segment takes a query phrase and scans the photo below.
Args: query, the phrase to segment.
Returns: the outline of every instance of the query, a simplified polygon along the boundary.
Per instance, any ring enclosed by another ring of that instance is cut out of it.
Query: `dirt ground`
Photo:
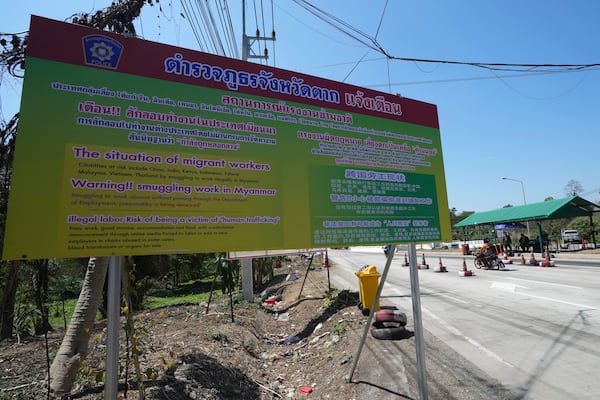
[[[255,304],[234,304],[233,317],[226,297],[214,298],[207,314],[206,305],[190,304],[136,314],[136,331],[141,339],[140,369],[143,374],[146,398],[171,400],[212,399],[260,400],[267,399],[418,399],[419,395],[414,339],[413,335],[401,340],[377,340],[368,333],[350,383],[348,379],[355,361],[367,319],[357,307],[359,296],[356,292],[328,290],[327,268],[313,267],[306,274],[308,263],[297,257],[292,264],[298,280],[286,280],[288,270],[287,266],[278,271],[275,280],[264,289],[270,294],[280,288],[281,299],[272,305],[265,305],[258,296]],[[469,363],[425,332],[428,398],[441,400],[510,399],[515,398],[496,381]],[[48,334],[48,349],[43,336],[0,342],[0,399],[47,399],[47,351],[51,360],[59,346],[64,332],[60,330]],[[87,400],[104,399],[102,377],[105,358],[104,322],[99,322],[91,336],[89,357],[69,398]],[[135,382],[133,361],[126,358],[126,337],[121,337],[119,398],[138,399],[138,386]],[[401,310],[407,313],[409,334],[413,331],[410,310]],[[335,264],[328,271],[334,274]],[[127,390],[124,376],[127,370]]]

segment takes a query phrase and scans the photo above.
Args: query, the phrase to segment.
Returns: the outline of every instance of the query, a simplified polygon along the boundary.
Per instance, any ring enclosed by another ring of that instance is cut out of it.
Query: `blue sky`
[[[572,178],[582,185],[585,199],[599,203],[600,196],[600,67],[573,72],[539,73],[521,71],[499,72],[469,66],[405,61],[388,61],[385,57],[312,15],[292,0],[279,0],[275,2],[247,0],[247,33],[253,35],[257,25],[269,34],[274,27],[277,37],[274,47],[269,45],[269,61],[255,60],[269,65],[397,94],[435,104],[438,108],[446,174],[449,207],[462,211],[483,211],[523,203],[523,187],[527,203],[539,202],[550,196],[557,198],[565,197],[565,187]],[[313,1],[315,5],[378,41],[387,53],[397,57],[490,63],[533,64],[600,64],[600,25],[597,21],[600,3],[594,0],[566,1],[511,0],[417,1],[385,0],[362,1],[348,0]],[[200,50],[189,23],[180,16],[189,0],[169,2],[162,0],[162,9],[146,6],[137,25],[138,34],[149,40]],[[50,2],[37,0],[20,0],[18,7],[5,8],[0,16],[0,32],[16,32],[28,29],[30,13],[62,20],[78,12],[99,10],[111,1]],[[6,121],[18,110],[21,81],[3,74],[0,89],[0,116]],[[241,2],[229,2],[236,43],[241,47]],[[264,17],[255,15],[261,4],[265,7]],[[504,180],[500,177],[508,177],[517,181]]]

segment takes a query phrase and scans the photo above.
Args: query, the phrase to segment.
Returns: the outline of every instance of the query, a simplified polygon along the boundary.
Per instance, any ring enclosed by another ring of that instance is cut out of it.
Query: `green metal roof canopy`
[[[466,218],[454,225],[456,227],[462,227],[483,224],[494,224],[512,222],[550,219],[571,218],[581,216],[590,216],[596,212],[600,212],[600,206],[578,196],[572,196],[564,198],[519,206],[508,207],[493,210],[475,213]]]

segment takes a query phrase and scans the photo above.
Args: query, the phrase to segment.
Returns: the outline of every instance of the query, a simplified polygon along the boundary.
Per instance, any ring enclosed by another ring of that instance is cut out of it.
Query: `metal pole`
[[[378,289],[371,307],[369,315],[363,333],[356,356],[355,356],[351,371],[347,382],[352,382],[352,378],[361,354],[367,334],[369,330],[375,313],[376,305],[378,304],[381,293],[394,255],[396,246],[394,244],[388,253],[386,264],[379,284]]]
[[[525,194],[524,185],[523,181],[511,178],[506,177],[502,177],[502,180],[507,180],[514,181],[520,183],[522,189],[522,193],[524,204],[525,205],[527,205]],[[529,221],[526,221],[527,227],[528,236],[529,238],[531,237]]]
[[[413,310],[413,319],[415,334],[416,357],[419,388],[419,398],[422,400],[428,400],[427,382],[424,347],[424,342],[422,322],[419,282],[418,278],[417,259],[416,248],[415,244],[410,244],[408,249],[409,251],[409,255],[411,291]]]
[[[309,263],[307,267],[307,268],[301,288],[299,293],[297,299],[300,299],[305,283],[311,267],[314,256],[314,253],[312,253],[310,257]]]
[[[111,256],[109,266],[108,276],[107,327],[107,344],[106,367],[105,400],[113,400],[117,398],[118,386],[118,364],[119,342],[120,308],[121,290],[120,291],[121,281],[121,273],[123,261],[123,256]]]
[[[243,258],[242,261],[242,291],[244,300],[250,303],[254,302],[253,301],[253,258]]]
[[[242,31],[242,60],[247,62],[248,58],[249,48],[248,39],[246,33],[245,11],[245,0],[242,0],[242,26],[243,24]]]
[[[592,234],[592,238],[594,245],[594,249],[597,248],[596,239],[596,233],[592,215],[591,213],[589,216],[591,232]]]
[[[332,291],[331,290],[330,271],[328,257],[327,249],[326,248],[325,255],[325,265],[327,269],[327,275],[328,287],[328,291]]]

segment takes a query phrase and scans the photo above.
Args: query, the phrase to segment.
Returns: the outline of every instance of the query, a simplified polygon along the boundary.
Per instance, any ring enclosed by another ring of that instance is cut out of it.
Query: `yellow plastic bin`
[[[371,311],[370,310],[375,299],[379,283],[379,277],[381,276],[377,271],[376,266],[370,265],[362,268],[354,274],[359,278],[359,293],[362,309]],[[375,307],[375,311],[380,311],[379,303]]]

